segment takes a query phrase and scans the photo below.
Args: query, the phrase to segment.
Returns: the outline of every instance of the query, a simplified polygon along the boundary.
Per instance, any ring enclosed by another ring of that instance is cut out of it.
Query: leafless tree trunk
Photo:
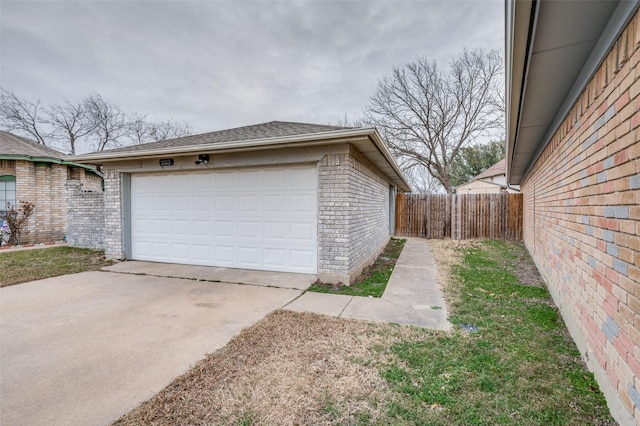
[[[17,131],[28,136],[40,144],[47,145],[47,140],[50,135],[45,130],[46,123],[43,116],[44,111],[41,108],[39,100],[34,103],[24,99],[20,98],[11,91],[1,89],[0,96],[0,126],[8,131]]]
[[[127,125],[124,112],[117,106],[106,101],[98,93],[93,93],[85,98],[83,103],[90,118],[90,122],[94,129],[92,133],[95,151],[101,151],[107,148],[114,148],[120,145],[120,139],[127,134]]]
[[[377,127],[385,137],[390,148],[404,169],[423,167],[442,184],[447,193],[451,193],[453,188],[451,181],[451,162],[459,155],[460,149],[482,137],[501,131],[504,126],[503,118],[504,112],[501,78],[503,67],[501,55],[496,51],[464,50],[451,63],[448,73],[443,73],[434,62],[422,56],[402,68],[395,67],[391,74],[383,77],[365,112],[366,121]]]
[[[67,145],[71,154],[76,154],[76,142],[81,138],[85,137],[93,132],[96,128],[96,123],[92,121],[90,116],[83,102],[79,103],[73,103],[65,99],[63,104],[53,104],[47,111],[47,121],[51,126],[53,130],[52,137],[62,144]]]

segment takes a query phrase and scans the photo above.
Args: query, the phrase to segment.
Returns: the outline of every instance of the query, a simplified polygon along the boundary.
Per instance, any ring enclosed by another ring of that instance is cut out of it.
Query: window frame
[[[9,202],[16,208],[17,199],[16,176],[12,175],[2,175],[0,178],[0,182],[5,184],[0,190],[0,213],[6,212],[6,203]],[[8,191],[6,187],[6,183],[13,183],[13,189],[14,197],[12,201],[7,198],[7,193]]]

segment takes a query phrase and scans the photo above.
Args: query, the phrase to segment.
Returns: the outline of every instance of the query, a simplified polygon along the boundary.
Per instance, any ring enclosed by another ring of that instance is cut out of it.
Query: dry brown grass
[[[311,314],[276,311],[254,326],[245,330],[221,350],[209,356],[150,400],[120,419],[116,424],[123,425],[151,424],[157,425],[232,424],[272,425],[277,424],[351,424],[359,422],[374,423],[382,421],[387,404],[394,394],[379,373],[380,367],[392,356],[385,348],[398,341],[412,341],[425,336],[425,331],[411,328],[341,319]]]

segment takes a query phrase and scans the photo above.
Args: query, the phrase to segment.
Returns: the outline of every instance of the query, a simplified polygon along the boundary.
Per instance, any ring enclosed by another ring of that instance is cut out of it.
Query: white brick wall
[[[105,188],[104,197],[105,220],[104,225],[104,242],[105,254],[107,258],[118,259],[122,259],[125,257],[123,247],[122,210],[121,183],[121,178],[122,174],[113,170],[106,170],[104,178],[104,184]]]
[[[100,249],[104,249],[104,194],[102,190],[96,191],[88,190],[86,186],[79,180],[69,180],[66,185],[67,191],[67,220],[68,226],[67,241],[70,246],[83,248]]]
[[[354,280],[362,269],[371,263],[389,239],[389,185],[381,176],[380,172],[355,149],[351,149],[351,153],[326,155],[319,163],[319,182],[318,225],[319,257],[318,272],[321,280],[329,282],[340,282],[348,283]]]

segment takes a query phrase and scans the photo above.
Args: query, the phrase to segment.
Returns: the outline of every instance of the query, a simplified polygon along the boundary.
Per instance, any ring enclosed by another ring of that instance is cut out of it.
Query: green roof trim
[[[48,157],[35,157],[23,155],[12,155],[0,154],[0,160],[17,160],[28,161],[38,163],[49,163],[65,165],[74,167],[83,168],[90,171],[95,172],[97,171],[95,167],[89,165]]]

